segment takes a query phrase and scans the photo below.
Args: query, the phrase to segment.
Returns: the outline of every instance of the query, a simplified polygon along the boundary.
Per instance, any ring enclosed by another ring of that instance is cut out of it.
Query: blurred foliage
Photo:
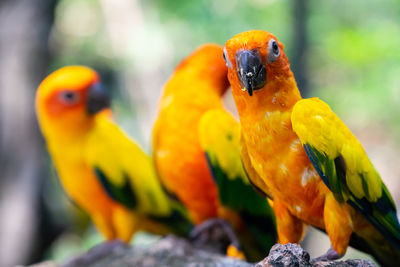
[[[319,96],[328,102],[335,111],[344,118],[350,118],[353,123],[360,125],[367,124],[373,121],[381,121],[390,129],[396,130],[398,141],[400,134],[400,115],[399,111],[400,101],[400,16],[400,2],[395,0],[375,1],[371,0],[365,1],[342,1],[327,2],[312,1],[309,25],[312,46],[310,50],[311,64],[311,77],[315,91],[314,95]]]
[[[109,31],[104,13],[105,1],[93,0],[61,0],[57,6],[54,32],[52,40],[55,57],[52,69],[66,64],[77,63],[106,67],[116,71],[132,67],[136,71],[149,66],[142,66],[144,61],[151,65],[157,60],[163,69],[158,73],[164,81],[179,61],[196,47],[205,42],[214,42],[222,44],[236,33],[251,29],[265,29],[275,34],[285,45],[289,58],[295,48],[291,46],[292,26],[292,1],[260,0],[241,1],[237,0],[202,0],[198,1],[162,0],[140,1],[114,1],[118,4],[129,2],[136,4],[126,6],[136,8],[135,14],[141,17],[141,30],[125,29],[123,34],[133,33],[129,38],[129,46],[119,53],[113,52]],[[354,117],[357,121],[380,120],[400,131],[400,114],[398,110],[400,99],[398,78],[400,74],[400,2],[395,0],[320,1],[309,0],[308,30],[310,39],[308,51],[309,62],[311,85],[315,90],[312,95],[321,97],[330,104],[341,117]],[[134,67],[137,61],[140,67]]]
[[[245,1],[233,0],[227,0],[179,1],[156,0],[154,1],[143,1],[147,9],[159,12],[159,18],[162,24],[171,37],[175,44],[180,46],[179,50],[182,55],[187,55],[196,47],[206,42],[214,42],[223,44],[234,35],[240,32],[252,29],[264,29],[276,34],[284,43],[288,43],[291,33],[291,10],[290,1],[258,0]],[[174,61],[174,65],[180,60],[177,57]]]

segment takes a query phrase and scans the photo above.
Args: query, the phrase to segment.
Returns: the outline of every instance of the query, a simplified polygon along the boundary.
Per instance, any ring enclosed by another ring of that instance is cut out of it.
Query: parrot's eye
[[[232,64],[229,59],[229,56],[228,56],[226,48],[224,47],[223,53],[223,57],[227,67],[230,68],[232,68]]]
[[[65,104],[69,105],[76,104],[79,100],[79,95],[75,92],[68,90],[64,90],[66,91],[61,91],[59,94],[59,99]]]
[[[268,43],[268,57],[267,59],[269,63],[275,62],[278,58],[280,54],[279,46],[278,46],[277,42],[273,39],[271,39]]]

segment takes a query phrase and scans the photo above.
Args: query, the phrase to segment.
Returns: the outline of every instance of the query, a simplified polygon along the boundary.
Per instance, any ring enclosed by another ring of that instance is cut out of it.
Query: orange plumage
[[[204,151],[200,146],[197,129],[197,125],[202,116],[206,111],[217,108],[222,108],[221,96],[228,87],[227,72],[222,56],[222,47],[215,45],[204,45],[178,65],[173,76],[166,84],[159,106],[159,112],[157,121],[154,127],[153,136],[154,158],[160,178],[168,190],[177,196],[187,208],[194,223],[198,224],[210,218],[218,216],[219,203],[216,185],[209,170]]]
[[[396,214],[396,209],[388,191],[357,140],[326,104],[317,99],[302,100],[282,44],[270,33],[263,31],[249,31],[237,35],[226,42],[224,55],[228,66],[228,75],[241,122],[243,147],[242,156],[244,164],[254,184],[272,198],[277,221],[278,238],[281,243],[299,242],[303,235],[303,224],[310,224],[326,231],[329,236],[332,248],[324,257],[333,259],[344,255],[350,242],[357,247],[374,255],[381,263],[392,265],[400,255],[398,248],[399,244],[399,226]],[[351,238],[353,233],[363,240]],[[393,255],[392,259],[387,255]]]
[[[199,48],[179,64],[171,78],[166,84],[160,103],[159,115],[153,131],[154,151],[154,157],[159,176],[168,191],[175,195],[182,202],[189,212],[192,222],[197,225],[209,219],[215,219],[200,226],[195,230],[204,229],[204,225],[224,225],[225,232],[229,226],[224,221],[228,221],[235,231],[237,238],[228,233],[232,245],[227,249],[228,255],[235,257],[243,257],[242,248],[248,260],[260,260],[276,241],[275,221],[270,206],[251,187],[240,160],[240,129],[238,123],[223,107],[222,96],[228,87],[227,69],[223,60],[223,50],[221,46],[208,44]]]
[[[302,147],[301,142],[291,128],[291,112],[293,105],[301,98],[285,54],[281,51],[281,61],[277,62],[277,66],[271,67],[267,65],[267,80],[272,80],[277,76],[280,80],[267,85],[269,89],[256,91],[254,97],[242,91],[242,86],[235,71],[229,71],[229,79],[231,83],[234,97],[241,121],[242,131],[248,153],[251,157],[252,165],[261,176],[268,187],[272,192],[274,200],[274,208],[278,221],[285,220],[285,224],[298,224],[297,220],[290,218],[292,214],[304,221],[324,229],[323,215],[324,195],[329,191],[312,166]],[[226,42],[226,49],[232,63],[232,70],[236,70],[236,64],[234,56],[239,49],[251,49],[258,46],[261,57],[267,58],[267,42],[274,36],[263,31],[253,31],[238,35]],[[301,234],[283,234],[287,227],[278,228],[279,237],[284,243],[291,242],[299,242]],[[307,179],[315,182],[307,183],[303,188],[302,177],[304,172],[308,172]],[[275,177],[268,180],[264,177]],[[259,137],[262,132],[263,138]],[[282,49],[283,45],[279,44]]]

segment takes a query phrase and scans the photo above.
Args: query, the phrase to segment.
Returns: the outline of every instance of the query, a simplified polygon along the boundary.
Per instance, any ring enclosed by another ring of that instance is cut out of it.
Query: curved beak
[[[246,89],[249,95],[252,96],[254,91],[263,88],[266,83],[266,69],[265,65],[262,60],[258,51],[254,49],[252,50],[245,50],[237,52],[236,56],[237,68],[237,73],[242,86]]]
[[[92,115],[106,108],[110,108],[110,97],[108,91],[104,88],[100,82],[94,84],[89,88],[86,105],[87,112]]]

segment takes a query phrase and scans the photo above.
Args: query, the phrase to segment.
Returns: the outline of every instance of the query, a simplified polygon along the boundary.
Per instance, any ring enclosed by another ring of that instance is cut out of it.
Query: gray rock
[[[195,247],[186,240],[172,236],[168,236],[149,247],[141,247],[137,246],[129,247],[120,242],[113,242],[100,244],[81,256],[70,261],[63,265],[65,267],[73,267],[86,266],[90,267],[111,266],[117,266],[126,267],[130,266],[141,267],[165,266],[178,267],[182,266],[197,267],[226,267],[230,266],[237,267],[250,267],[254,265],[242,261],[226,257],[224,255],[212,253]]]
[[[353,260],[354,259],[350,260],[342,261],[338,261],[322,262],[322,261],[314,263],[313,266],[314,267],[339,267],[343,266],[354,267],[377,267],[377,265],[372,262],[368,260],[363,260],[357,259]]]
[[[239,260],[226,257],[203,247],[200,248],[186,240],[172,236],[168,236],[150,245],[143,245],[130,247],[121,242],[116,241],[103,243],[93,248],[84,254],[69,261],[61,265],[63,267],[75,267],[86,266],[91,267],[114,266],[129,267],[127,266],[144,267],[162,266],[169,267],[181,267],[185,266],[194,267],[249,267],[253,266],[260,267],[284,267],[288,266],[301,267],[335,267],[339,266],[350,267],[376,267],[376,265],[370,261],[366,260],[356,260],[317,262],[310,264],[310,255],[297,244],[277,244],[272,247],[268,256],[262,261],[255,265]],[[53,267],[58,266],[54,263],[50,262],[45,262],[34,267]]]
[[[255,265],[258,267],[304,267],[358,267],[377,267],[374,263],[368,260],[357,260],[335,261],[320,261],[312,263],[310,261],[310,257],[309,253],[302,249],[299,245],[290,243],[284,245],[280,244],[276,244],[272,247],[268,256],[262,261]]]
[[[285,245],[280,244],[276,244],[271,248],[269,256],[255,266],[258,267],[271,267],[269,266],[278,267],[290,267],[288,266],[298,267],[302,266],[307,267],[311,267],[310,260],[310,255],[299,246],[295,244],[290,243]]]

